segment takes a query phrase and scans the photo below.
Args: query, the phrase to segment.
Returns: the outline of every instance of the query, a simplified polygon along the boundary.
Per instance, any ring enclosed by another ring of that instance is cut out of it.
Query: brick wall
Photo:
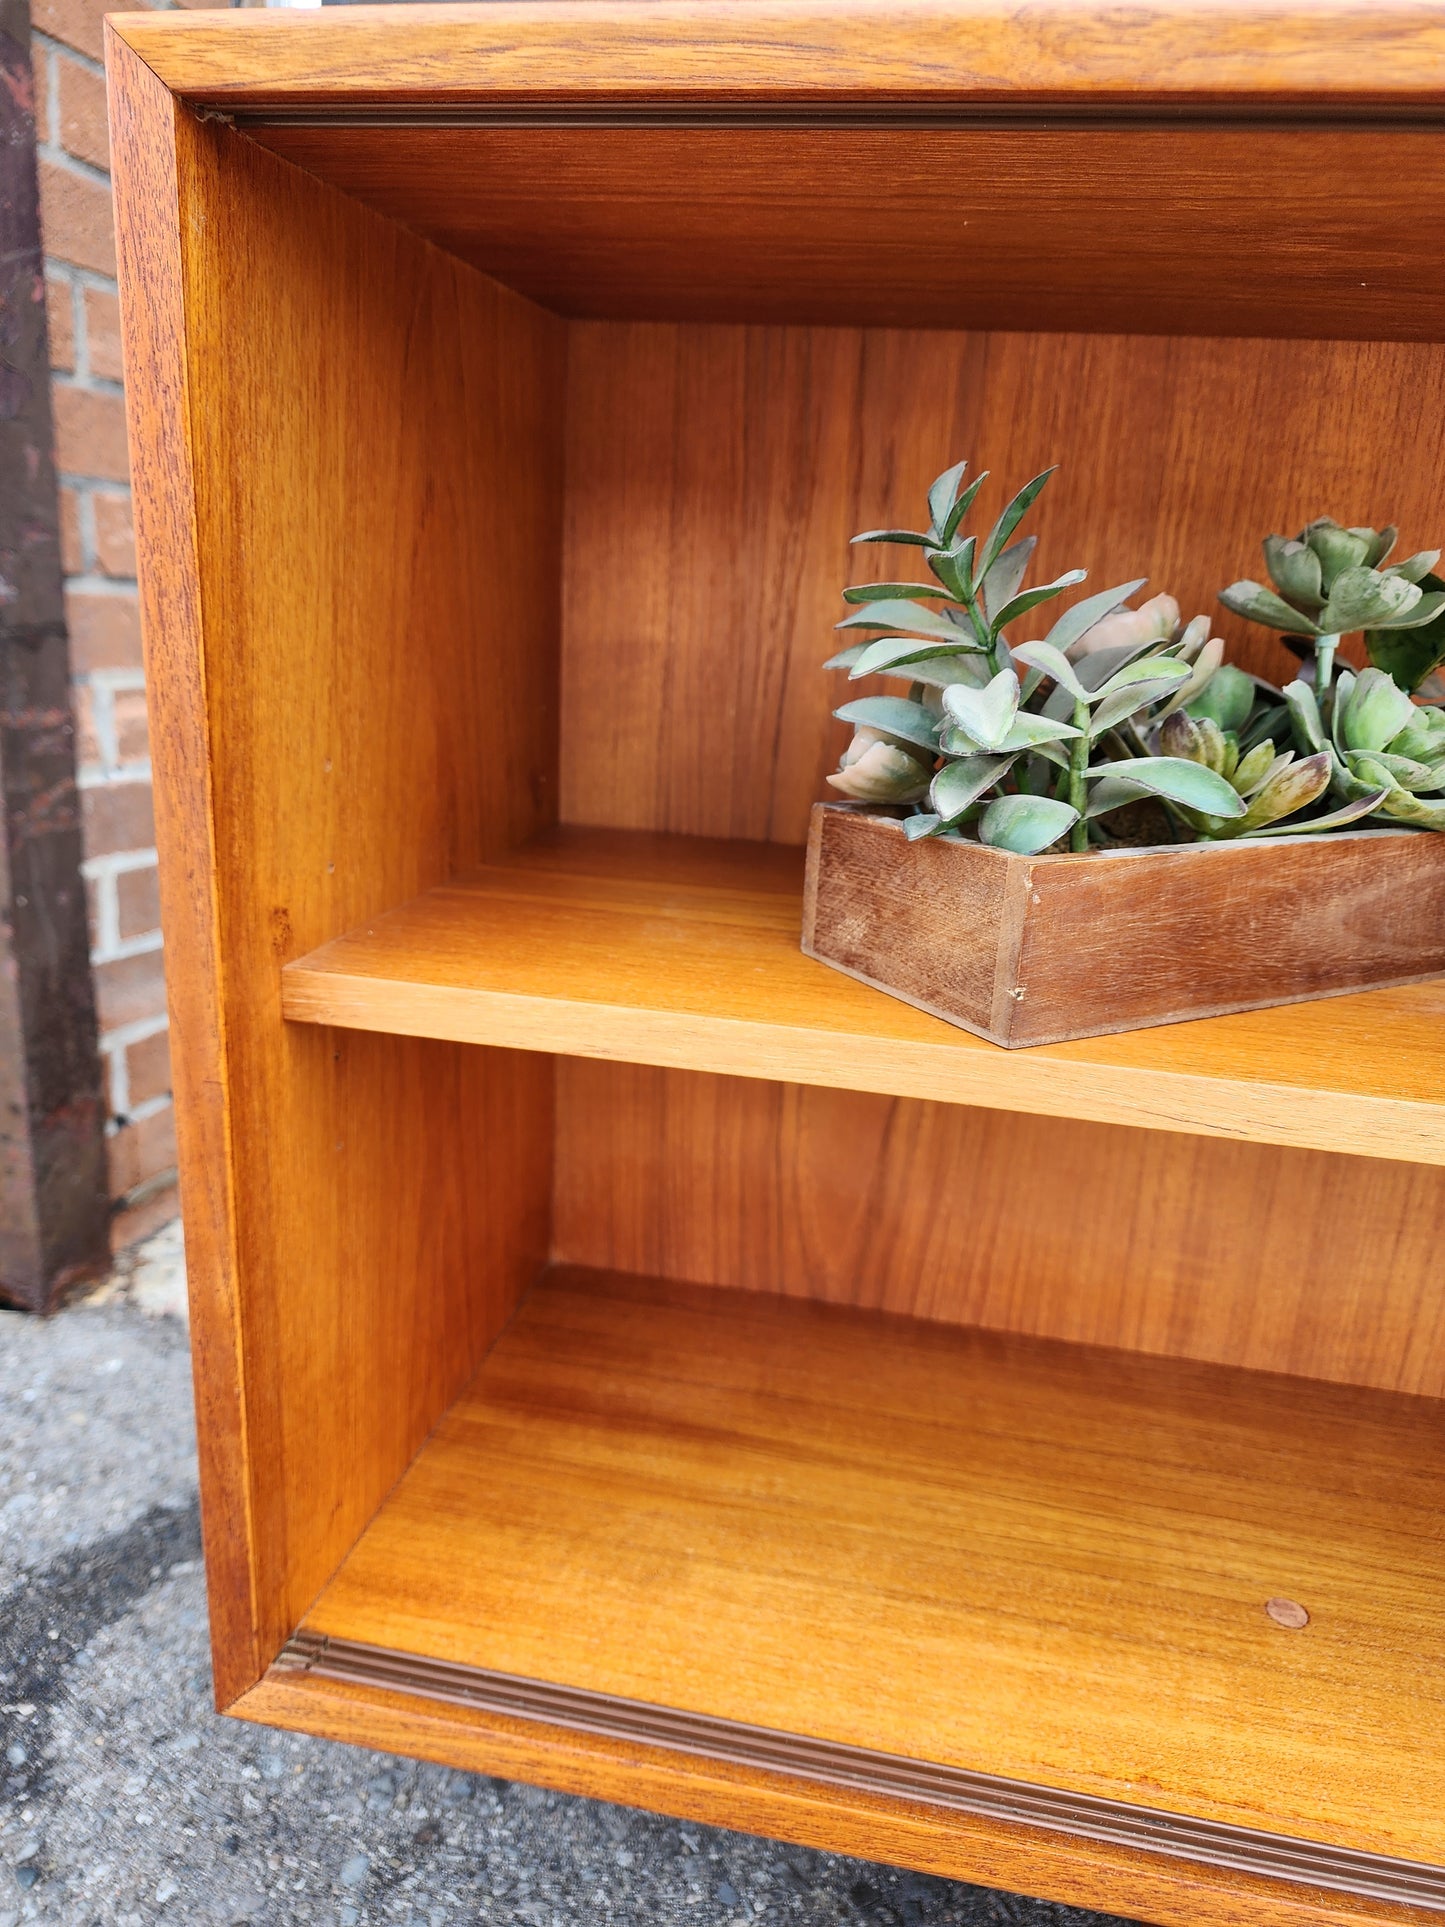
[[[108,1086],[110,1186],[116,1205],[113,1242],[119,1249],[175,1214],[175,1152],[149,758],[139,626],[116,286],[100,0],[31,0],[32,44],[61,534],[75,694],[87,885],[101,1048]]]

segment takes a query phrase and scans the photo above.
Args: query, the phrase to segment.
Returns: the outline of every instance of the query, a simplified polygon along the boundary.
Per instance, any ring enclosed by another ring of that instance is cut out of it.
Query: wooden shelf
[[[867,1312],[563,1267],[544,1276],[313,1608],[286,1662],[458,1701],[479,1668],[478,1694],[547,1681],[533,1715],[611,1721],[623,1733],[672,1708],[674,1743],[706,1743],[708,1720],[725,1722],[735,1758],[788,1734],[807,1743],[797,1769],[831,1755],[835,1774],[860,1749],[950,1773],[980,1774],[1089,1799],[1438,1866],[1445,1862],[1445,1768],[1435,1711],[1445,1696],[1445,1556],[1437,1521],[1445,1432],[1437,1402],[912,1322]],[[1286,1631],[1264,1609],[1280,1594],[1308,1609],[1308,1627]]]
[[[296,1021],[764,1078],[1439,1164],[1445,1162],[1445,983],[1338,998],[1020,1052],[1005,1052],[802,956],[799,946],[802,853],[776,846],[568,828],[353,930],[284,969],[283,1014]]]

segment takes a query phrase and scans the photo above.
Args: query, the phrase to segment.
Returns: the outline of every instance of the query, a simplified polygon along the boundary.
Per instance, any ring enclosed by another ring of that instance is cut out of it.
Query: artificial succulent
[[[1344,527],[1326,516],[1309,523],[1294,540],[1271,534],[1262,544],[1271,587],[1246,578],[1221,591],[1220,600],[1232,611],[1277,631],[1298,656],[1313,658],[1315,683],[1323,691],[1331,682],[1336,648],[1343,634],[1363,631],[1371,663],[1387,672],[1407,694],[1417,691],[1445,659],[1445,581],[1432,573],[1442,551],[1422,550],[1398,563],[1387,564],[1399,534],[1396,528]]]
[[[855,608],[838,627],[873,632],[829,660],[856,680],[876,674],[908,683],[908,694],[862,696],[834,712],[856,731],[830,784],[853,802],[911,807],[903,823],[909,838],[964,837],[1030,855],[1064,842],[1076,852],[1126,841],[1121,826],[1135,805],[1147,803],[1163,837],[1191,841],[1330,830],[1390,805],[1392,781],[1404,797],[1423,760],[1384,743],[1334,754],[1324,743],[1302,743],[1294,700],[1223,661],[1224,646],[1202,616],[1182,626],[1177,602],[1165,595],[1130,608],[1142,578],[1089,596],[1068,607],[1039,640],[1015,642],[1005,633],[1086,578],[1076,569],[1032,590],[1023,587],[1036,539],[1014,533],[1053,471],[1037,476],[1017,493],[982,542],[963,525],[986,474],[964,488],[961,462],[932,484],[927,530],[871,530],[853,539],[920,548],[933,582],[878,582],[844,592]],[[1366,757],[1357,773],[1346,754]]]

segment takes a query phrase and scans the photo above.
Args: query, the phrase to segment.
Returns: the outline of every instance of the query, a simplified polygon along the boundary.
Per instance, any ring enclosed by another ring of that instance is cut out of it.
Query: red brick
[[[86,568],[80,528],[79,499],[75,490],[62,486],[58,491],[59,531],[62,568],[66,574],[80,574]]]
[[[105,596],[73,591],[66,596],[67,621],[70,635],[72,667],[77,676],[103,669],[142,667],[139,609],[135,596],[118,594]]]
[[[47,255],[112,277],[117,272],[112,206],[109,189],[43,158],[39,162],[39,183],[44,248]]]
[[[112,1197],[123,1198],[139,1186],[175,1168],[176,1154],[174,1111],[169,1106],[140,1122],[123,1126],[108,1142]]]
[[[92,497],[96,556],[100,568],[105,574],[120,577],[134,577],[136,572],[136,557],[132,507],[130,496],[96,495]]]
[[[88,685],[78,684],[73,691],[76,732],[75,742],[77,763],[82,767],[99,764],[103,760],[95,720],[94,692]]]
[[[117,1255],[154,1234],[179,1216],[179,1202],[177,1188],[172,1184],[148,1196],[137,1205],[116,1211],[111,1220],[111,1251]]]
[[[156,951],[133,957],[101,963],[94,967],[97,1009],[102,1034],[126,1025],[166,1015],[162,952]]]
[[[84,847],[88,858],[152,848],[155,838],[152,792],[150,782],[103,783],[81,791]]]
[[[57,468],[63,472],[125,483],[129,478],[124,404],[121,397],[58,384],[52,390]]]
[[[106,12],[115,10],[112,0],[33,0],[30,11],[32,27],[98,60],[104,57],[102,22]]]
[[[130,1101],[135,1106],[162,1095],[169,1095],[171,1088],[169,1037],[167,1030],[128,1047],[126,1056]]]
[[[141,690],[117,690],[113,698],[118,761],[124,764],[146,759],[149,755],[148,723],[145,693]]]
[[[84,292],[84,310],[90,370],[96,377],[118,381],[123,379],[123,365],[118,296],[113,292],[88,288]]]
[[[119,930],[122,941],[129,941],[159,928],[160,916],[157,870],[153,866],[142,870],[122,873],[116,877],[119,917]]]
[[[46,290],[48,349],[51,370],[75,372],[75,347],[72,291],[69,283],[47,277]]]
[[[67,152],[97,168],[108,170],[110,165],[105,80],[63,54],[57,57],[59,124],[60,143]]]
[[[84,883],[87,911],[87,923],[92,949],[97,946],[99,934],[99,887],[95,879],[85,878]]]

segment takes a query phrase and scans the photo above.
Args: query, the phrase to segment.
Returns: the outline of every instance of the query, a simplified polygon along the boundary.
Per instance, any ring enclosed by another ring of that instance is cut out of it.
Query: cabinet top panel
[[[813,0],[589,0],[496,0],[496,4],[342,8],[300,13],[238,10],[115,15],[110,24],[173,91],[195,101],[262,107],[309,102],[339,106],[498,100],[593,102],[835,104],[1180,106],[1405,109],[1445,104],[1445,7],[1432,0],[1343,0],[1312,6],[1185,0],[1146,5],[1013,4],[1013,0],[926,0],[883,10],[872,0],[826,5]]]
[[[220,113],[289,161],[565,317],[1383,340],[1445,340],[1445,293],[1423,234],[1445,195],[1445,4],[1043,6],[920,4],[897,10],[782,0],[496,0],[496,4],[111,15],[113,34],[183,102]]]

